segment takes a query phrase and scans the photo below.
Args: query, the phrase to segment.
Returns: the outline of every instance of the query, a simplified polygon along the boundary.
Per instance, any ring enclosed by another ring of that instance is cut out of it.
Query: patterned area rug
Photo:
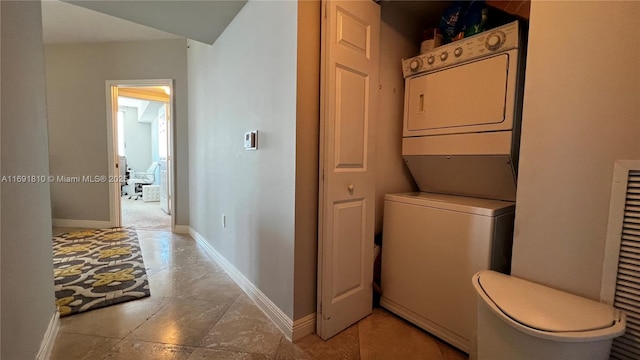
[[[56,302],[60,316],[66,316],[145,297],[150,296],[149,286],[136,231],[129,228],[108,228],[64,233],[53,237],[54,278]]]

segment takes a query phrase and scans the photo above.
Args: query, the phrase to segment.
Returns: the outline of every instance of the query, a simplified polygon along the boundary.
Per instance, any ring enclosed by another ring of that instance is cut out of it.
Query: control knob
[[[487,36],[485,43],[487,49],[492,50],[496,50],[501,47],[505,39],[505,37],[504,33],[500,32],[493,32]]]
[[[462,55],[463,51],[464,50],[460,47],[457,47],[454,51],[455,58],[456,57],[458,57]]]
[[[440,57],[441,61],[445,61],[448,57],[448,53],[446,52],[444,52],[440,54]]]
[[[431,65],[435,62],[435,58],[432,54],[432,56],[430,56],[427,58],[427,62],[430,66]]]
[[[423,62],[421,58],[416,58],[410,61],[409,67],[412,72],[415,72],[422,68]]]

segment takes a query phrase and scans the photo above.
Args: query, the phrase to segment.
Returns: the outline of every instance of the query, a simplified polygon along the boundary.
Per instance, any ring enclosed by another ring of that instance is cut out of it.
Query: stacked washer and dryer
[[[516,189],[524,69],[523,34],[517,21],[441,47],[402,62],[405,81],[405,106],[403,126],[402,155],[419,189],[420,193],[387,194],[385,198],[382,255],[382,306],[466,352],[470,352],[475,337],[476,297],[470,278],[478,271],[488,269],[509,273],[510,269]]]

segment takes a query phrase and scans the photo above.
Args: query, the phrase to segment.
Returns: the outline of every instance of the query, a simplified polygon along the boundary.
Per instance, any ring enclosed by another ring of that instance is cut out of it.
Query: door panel
[[[338,36],[337,43],[342,46],[350,47],[351,49],[361,53],[369,58],[370,42],[370,26],[356,17],[348,13],[342,8],[338,7],[336,12],[337,20],[337,34]]]
[[[377,104],[380,14],[380,8],[375,2],[366,1],[325,1],[323,5],[321,97],[321,175],[319,221],[318,288],[318,313],[317,332],[323,339],[327,339],[369,314],[372,307],[374,212],[375,194],[373,169],[368,160],[373,158],[372,140],[375,135],[376,111],[372,110]]]
[[[366,245],[366,240],[362,227],[358,226],[354,226],[354,224],[362,224],[366,215],[366,207],[362,198],[357,200],[334,205],[334,222],[333,226],[334,230],[333,239],[353,239],[353,241],[344,241],[336,242],[333,248],[333,277],[335,280],[333,284],[332,296],[333,302],[339,302],[341,299],[361,290],[364,282],[362,278],[364,273],[367,272],[363,268],[363,253],[362,245]]]
[[[366,154],[366,135],[365,130],[368,126],[367,122],[368,118],[366,113],[368,96],[368,78],[365,74],[357,73],[355,70],[336,67],[336,116],[335,120],[336,124],[336,147],[335,151],[336,157],[336,168],[363,168],[365,164]]]

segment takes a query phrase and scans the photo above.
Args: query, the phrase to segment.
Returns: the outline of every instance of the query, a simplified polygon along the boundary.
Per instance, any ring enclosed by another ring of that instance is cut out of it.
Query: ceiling
[[[93,42],[118,41],[133,41],[187,38],[210,44],[214,42],[245,4],[247,0],[184,0],[180,1],[152,0],[121,1],[117,0],[71,1],[42,0],[43,38],[45,43]]]
[[[116,41],[134,41],[187,38],[210,44],[214,42],[245,4],[247,0],[79,0],[42,0],[43,36],[45,43],[97,42]],[[405,9],[408,17],[416,17],[416,14],[424,14],[418,19],[421,24],[438,24],[441,12],[452,1],[432,1],[382,0],[387,3],[391,3]]]
[[[118,97],[118,104],[120,110],[127,107],[131,108],[135,108],[137,111],[137,121],[141,123],[152,123],[154,119],[158,118],[159,110],[166,103],[155,101],[150,101],[142,100],[134,98],[122,97]]]
[[[111,16],[55,0],[44,0],[42,4],[43,38],[44,44],[59,43],[90,42],[155,40],[166,39],[178,39],[182,37]]]

